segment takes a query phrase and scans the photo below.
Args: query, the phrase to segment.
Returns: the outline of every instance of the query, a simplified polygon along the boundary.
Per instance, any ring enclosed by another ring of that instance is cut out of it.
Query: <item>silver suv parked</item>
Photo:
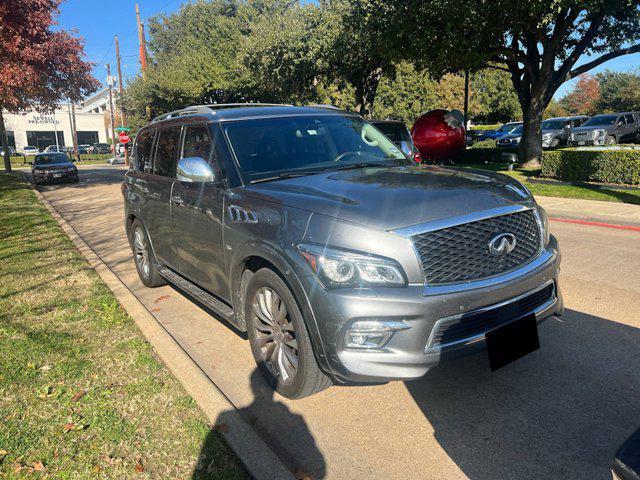
[[[592,117],[581,126],[571,130],[568,142],[570,146],[597,145],[615,145],[616,143],[633,142],[640,140],[640,115],[636,112],[624,112],[626,113],[605,114],[597,115]]]
[[[538,348],[537,323],[563,310],[557,275],[561,256],[555,238],[549,234],[546,215],[523,185],[505,175],[414,164],[382,133],[358,115],[328,108],[257,105],[213,105],[192,107],[161,116],[138,133],[123,187],[126,226],[139,275],[143,283],[151,288],[170,282],[247,335],[254,358],[270,383],[284,396],[298,398],[318,392],[334,382],[372,382],[418,378],[446,358],[486,345],[492,370]]]

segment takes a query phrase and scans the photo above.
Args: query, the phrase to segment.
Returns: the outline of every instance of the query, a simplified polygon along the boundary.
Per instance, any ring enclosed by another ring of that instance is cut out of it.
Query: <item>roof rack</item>
[[[281,106],[292,106],[286,104],[264,103],[235,103],[213,104],[200,105],[190,106],[161,115],[154,118],[151,123],[155,123],[160,121],[187,115],[206,114],[211,114],[216,112],[217,110],[246,107],[258,107]]]

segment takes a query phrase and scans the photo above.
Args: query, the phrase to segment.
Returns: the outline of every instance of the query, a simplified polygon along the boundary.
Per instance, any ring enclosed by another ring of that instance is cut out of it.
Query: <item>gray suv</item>
[[[616,143],[633,142],[640,140],[640,115],[636,112],[627,112],[623,113],[605,114],[593,116],[581,126],[571,130],[568,144],[572,146],[595,145],[615,145]]]
[[[555,148],[567,144],[571,129],[581,126],[590,117],[584,116],[574,116],[572,117],[555,117],[544,120],[541,125],[542,135],[542,144],[543,148]]]
[[[492,371],[538,348],[537,323],[563,310],[558,281],[560,254],[555,238],[549,234],[546,215],[523,185],[505,175],[414,164],[396,145],[360,116],[331,108],[252,105],[195,106],[159,117],[138,133],[123,185],[126,227],[139,276],[146,286],[155,287],[169,282],[247,335],[255,361],[273,387],[285,397],[300,398],[327,388],[331,383],[372,382],[418,378],[446,358],[486,346]]]

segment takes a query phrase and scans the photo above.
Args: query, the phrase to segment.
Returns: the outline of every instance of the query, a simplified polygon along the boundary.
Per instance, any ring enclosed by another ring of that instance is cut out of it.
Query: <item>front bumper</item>
[[[329,365],[338,380],[354,382],[381,382],[397,379],[409,379],[421,377],[431,368],[447,358],[461,355],[484,346],[484,333],[496,327],[489,327],[453,344],[433,344],[434,328],[442,322],[479,312],[491,306],[499,306],[538,290],[547,285],[553,285],[553,298],[526,314],[534,313],[539,323],[553,315],[562,313],[563,303],[558,283],[560,256],[556,240],[552,237],[548,246],[539,259],[518,271],[518,275],[504,275],[485,282],[471,289],[453,288],[450,292],[442,291],[431,292],[422,285],[411,285],[405,288],[377,288],[327,291],[320,287],[313,277],[305,277],[310,304],[317,321]],[[403,322],[411,327],[394,333],[385,346],[378,350],[349,349],[344,347],[345,334],[354,321],[373,320],[385,322]],[[525,315],[517,315],[513,320]]]
[[[77,170],[73,171],[54,173],[32,173],[33,180],[37,183],[43,183],[52,182],[73,180],[74,181],[78,179],[78,174]]]
[[[590,139],[569,140],[567,145],[573,147],[578,146],[600,146],[605,145],[605,137],[600,137],[602,138]]]

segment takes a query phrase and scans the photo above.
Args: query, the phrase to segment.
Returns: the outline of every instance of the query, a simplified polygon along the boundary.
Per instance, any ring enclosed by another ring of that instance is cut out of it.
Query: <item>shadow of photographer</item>
[[[276,399],[274,390],[268,386],[258,368],[251,373],[250,382],[254,400],[249,406],[240,409],[221,413],[213,424],[202,447],[192,474],[192,480],[200,480],[212,478],[221,478],[220,459],[217,453],[221,445],[221,434],[228,430],[232,420],[238,413],[256,432],[294,475],[298,480],[319,480],[325,477],[326,471],[325,461],[303,417],[293,412],[282,402]],[[304,457],[292,457],[290,448],[283,444],[284,441],[296,443],[297,450],[305,452]]]

